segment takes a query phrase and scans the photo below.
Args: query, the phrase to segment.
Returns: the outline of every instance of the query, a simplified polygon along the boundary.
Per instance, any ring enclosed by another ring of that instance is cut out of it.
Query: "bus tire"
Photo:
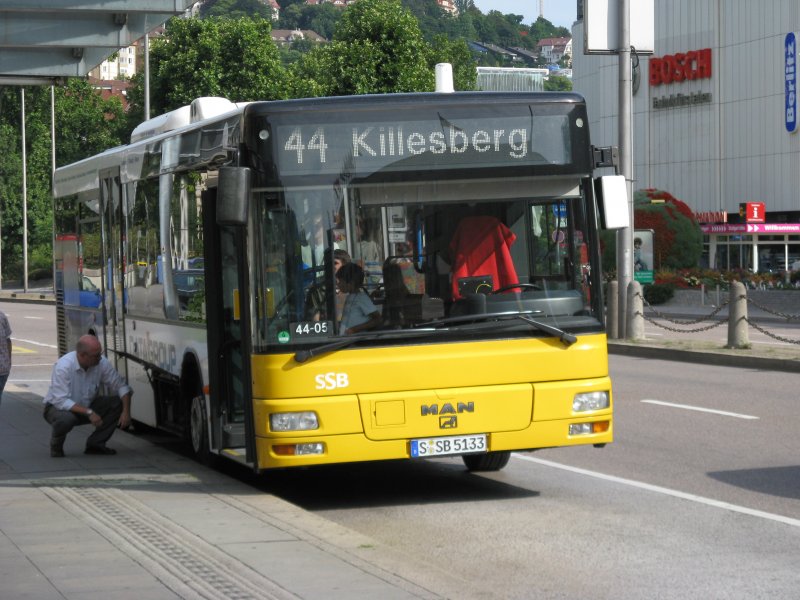
[[[207,430],[207,420],[204,396],[200,395],[192,398],[189,413],[189,439],[192,451],[197,459],[204,463],[208,461],[210,457],[209,444]]]
[[[496,471],[500,470],[506,466],[510,459],[511,451],[497,451],[483,454],[477,454],[463,455],[462,459],[468,470],[473,472]]]

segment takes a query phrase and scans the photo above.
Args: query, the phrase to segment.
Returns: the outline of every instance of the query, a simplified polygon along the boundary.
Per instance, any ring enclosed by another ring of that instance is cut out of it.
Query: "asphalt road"
[[[795,412],[800,376],[617,356],[611,356],[611,368],[614,379],[616,440],[605,449],[575,448],[516,454],[503,472],[481,476],[465,473],[458,459],[411,463],[370,464],[269,476],[262,487],[319,514],[471,582],[477,598],[672,598],[795,598],[800,576],[796,567],[800,558],[800,442],[795,432]]]
[[[7,314],[12,330],[12,369],[8,383],[43,396],[48,389],[52,367],[58,357],[56,341],[56,314],[54,304],[35,304],[11,302],[0,302],[0,309]]]

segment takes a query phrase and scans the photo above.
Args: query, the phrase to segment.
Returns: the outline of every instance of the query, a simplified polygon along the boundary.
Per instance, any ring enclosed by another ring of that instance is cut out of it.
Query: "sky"
[[[523,14],[523,24],[530,25],[539,17],[539,0],[474,0],[474,4],[482,13],[487,14],[492,10],[496,10],[504,14]],[[577,0],[544,0],[543,16],[556,26],[563,26],[570,30],[576,18]]]

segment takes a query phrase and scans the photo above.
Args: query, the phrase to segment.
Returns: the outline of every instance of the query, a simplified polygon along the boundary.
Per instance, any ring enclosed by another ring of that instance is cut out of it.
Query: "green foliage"
[[[476,65],[469,47],[463,39],[453,40],[441,35],[435,37],[432,44],[432,59],[428,67],[434,71],[436,63],[451,63],[453,71],[454,86],[456,90],[465,91],[476,89],[477,75]]]
[[[153,39],[150,54],[150,85],[152,114],[160,114],[188,104],[195,98],[206,96],[220,96],[235,101],[286,99],[286,73],[281,64],[278,51],[270,36],[271,22],[260,18],[229,19],[225,18],[187,19],[172,18],[167,24],[164,37]],[[141,75],[137,74],[129,96],[132,121],[139,122],[143,113],[143,89]]]
[[[274,28],[281,29],[292,29],[311,30],[329,40],[333,37],[336,25],[343,13],[342,9],[330,3],[315,5],[307,5],[303,3],[297,3],[281,8],[280,19]]]
[[[634,220],[636,229],[654,229],[654,256],[655,268],[672,268],[677,269],[694,267],[698,264],[702,251],[702,234],[691,210],[686,204],[665,191],[650,189],[636,191],[634,195]]]
[[[52,164],[50,87],[25,88],[25,103],[26,163],[27,169],[25,203],[27,211],[23,210],[21,128],[21,89],[7,86],[0,93],[0,144],[4,151],[0,157],[0,209],[2,213],[2,265],[4,278],[19,279],[23,274],[24,213],[27,212],[28,273],[47,268],[52,262],[52,207],[51,176]],[[106,100],[84,80],[70,79],[65,87],[54,89],[55,108],[56,164],[61,165],[79,160],[121,143],[121,134],[125,126],[122,106],[118,98]]]
[[[556,76],[550,75],[544,83],[544,91],[572,91],[572,81],[566,77],[560,76]]]
[[[695,267],[699,262],[702,252],[702,233],[690,208],[683,202],[664,190],[647,189],[634,192],[634,229],[654,229],[654,270],[665,269],[685,269]],[[603,256],[603,270],[609,270],[615,267],[616,232],[603,232],[601,239],[604,247]]]
[[[663,304],[668,301],[674,296],[675,286],[672,284],[666,283],[668,284],[648,284],[643,287],[643,298],[651,305]]]
[[[200,10],[200,16],[204,18],[211,17],[241,18],[243,17],[258,16],[265,19],[271,19],[271,9],[265,3],[260,0],[210,0],[201,5]]]
[[[417,19],[423,38],[430,43],[438,36],[443,35],[454,41],[480,41],[508,47],[521,47],[534,51],[540,39],[554,37],[571,37],[570,31],[564,27],[557,27],[542,16],[529,25],[524,24],[522,15],[504,14],[497,10],[484,14],[476,8],[472,0],[456,0],[457,14],[453,15],[441,9],[435,0],[402,0],[401,4]],[[284,0],[276,28],[313,30],[327,39],[332,39],[336,24],[346,12],[330,3],[308,5],[302,0]],[[494,66],[506,64],[505,58],[489,53],[476,57],[481,66]]]
[[[431,45],[425,40],[415,17],[396,0],[361,0],[345,10],[330,44],[316,48],[301,57],[300,61],[293,66],[291,80],[294,86],[292,93],[295,97],[426,91],[434,91],[434,63],[446,61],[453,63],[455,84],[460,89],[474,89],[474,63],[464,41],[451,41],[439,35]]]

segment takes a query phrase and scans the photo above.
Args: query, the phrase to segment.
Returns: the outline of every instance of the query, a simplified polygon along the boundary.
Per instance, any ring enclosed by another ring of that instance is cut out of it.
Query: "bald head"
[[[92,353],[96,353],[102,350],[101,344],[96,336],[89,334],[80,337],[76,345],[76,351],[80,353],[84,353],[88,352]]]
[[[78,362],[83,369],[87,369],[98,364],[102,356],[102,347],[97,337],[93,335],[83,335],[78,341],[76,345],[76,351]]]

